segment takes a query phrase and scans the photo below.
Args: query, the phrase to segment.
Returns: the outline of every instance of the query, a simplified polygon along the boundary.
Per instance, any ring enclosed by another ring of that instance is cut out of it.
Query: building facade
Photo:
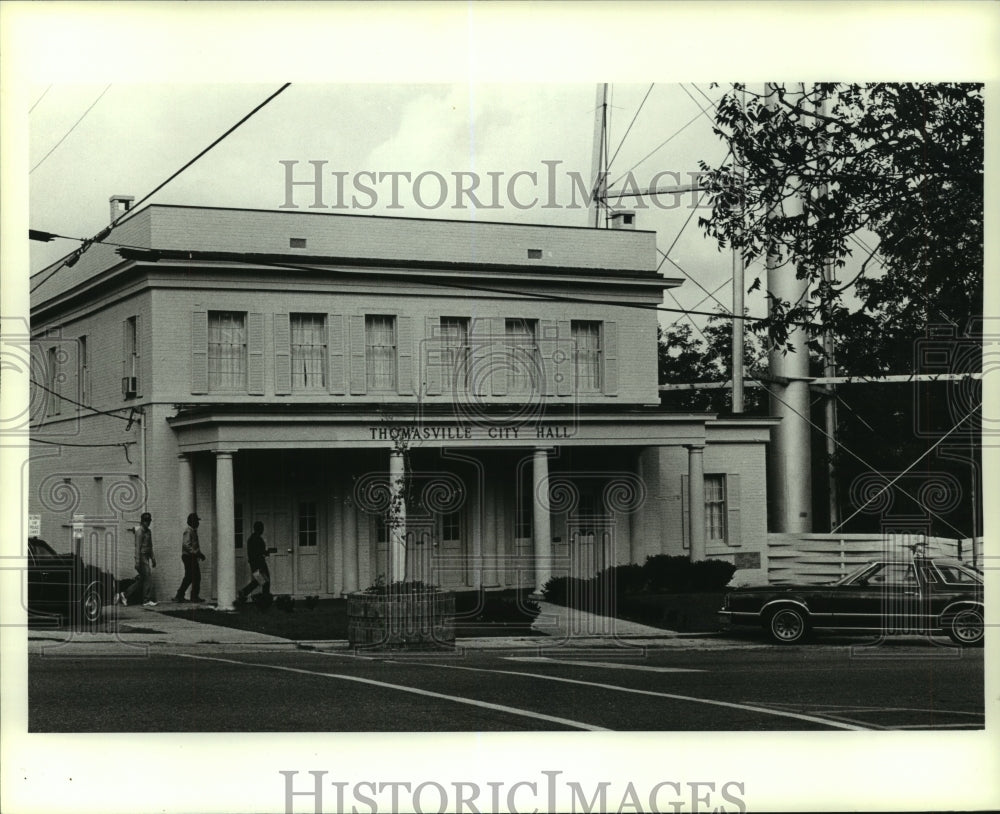
[[[35,358],[29,511],[40,516],[42,535],[60,549],[76,544],[126,577],[132,570],[132,529],[141,510],[153,513],[158,596],[169,597],[181,580],[180,539],[184,517],[194,510],[201,518],[204,593],[226,606],[249,577],[242,546],[255,520],[264,522],[274,592],[332,597],[382,581],[417,579],[453,589],[540,587],[554,574],[589,576],[605,567],[663,553],[729,559],[746,579],[766,574],[765,446],[774,421],[667,412],[658,405],[656,309],[665,289],[681,284],[657,273],[655,235],[651,232],[153,205],[131,214],[112,234],[115,245],[94,243],[73,266],[41,271],[32,279],[32,329]]]

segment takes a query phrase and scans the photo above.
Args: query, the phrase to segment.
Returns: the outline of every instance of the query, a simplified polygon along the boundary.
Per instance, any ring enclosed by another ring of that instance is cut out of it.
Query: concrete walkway
[[[146,652],[147,648],[185,648],[196,647],[257,650],[286,649],[348,650],[347,640],[294,640],[217,625],[203,623],[163,612],[177,609],[173,602],[164,602],[152,608],[137,606],[106,608],[105,630],[94,632],[59,630],[28,629],[29,653],[108,653]],[[549,650],[555,647],[581,649],[686,647],[701,649],[733,646],[734,642],[720,640],[713,634],[683,634],[626,621],[592,614],[540,601],[540,613],[531,628],[541,636],[458,638],[456,648],[465,651]]]

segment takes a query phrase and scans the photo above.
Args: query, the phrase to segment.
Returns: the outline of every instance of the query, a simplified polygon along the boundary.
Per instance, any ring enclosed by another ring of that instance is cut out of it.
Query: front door
[[[299,500],[296,507],[296,533],[294,554],[295,568],[294,593],[299,594],[319,594],[321,585],[320,553],[321,521],[318,511],[318,500]]]
[[[434,554],[438,585],[447,588],[460,588],[468,585],[468,570],[464,516],[461,510],[437,514],[437,543]]]
[[[290,512],[283,506],[269,500],[257,500],[254,505],[251,523],[259,521],[264,524],[263,536],[268,548],[269,555],[267,560],[271,578],[270,592],[277,594],[291,594],[294,589],[294,541],[292,533],[292,520]]]

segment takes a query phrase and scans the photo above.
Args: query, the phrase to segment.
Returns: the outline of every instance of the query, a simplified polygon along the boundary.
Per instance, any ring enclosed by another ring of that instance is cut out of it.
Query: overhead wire
[[[49,84],[47,88],[43,91],[41,95],[29,109],[29,114],[33,111],[46,95],[53,86],[53,84]]]
[[[111,87],[111,82],[104,89],[69,129],[43,157],[42,159],[29,170],[29,175],[37,169],[65,140],[76,128],[103,97]]]

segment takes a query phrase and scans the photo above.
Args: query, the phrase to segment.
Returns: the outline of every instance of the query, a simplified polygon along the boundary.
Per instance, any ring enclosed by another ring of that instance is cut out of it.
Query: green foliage
[[[929,323],[953,323],[964,329],[971,318],[982,314],[983,246],[983,86],[957,83],[878,84],[825,84],[809,85],[767,85],[762,93],[736,84],[717,104],[715,133],[732,148],[727,160],[717,168],[703,164],[712,214],[698,223],[721,246],[740,250],[747,264],[770,255],[781,265],[791,265],[813,285],[810,300],[796,304],[769,299],[770,317],[753,327],[768,334],[768,342],[785,348],[790,325],[805,321],[813,332],[829,325],[839,338],[838,361],[853,373],[904,372],[913,366],[913,343]],[[824,280],[825,265],[832,264],[835,279]]]

